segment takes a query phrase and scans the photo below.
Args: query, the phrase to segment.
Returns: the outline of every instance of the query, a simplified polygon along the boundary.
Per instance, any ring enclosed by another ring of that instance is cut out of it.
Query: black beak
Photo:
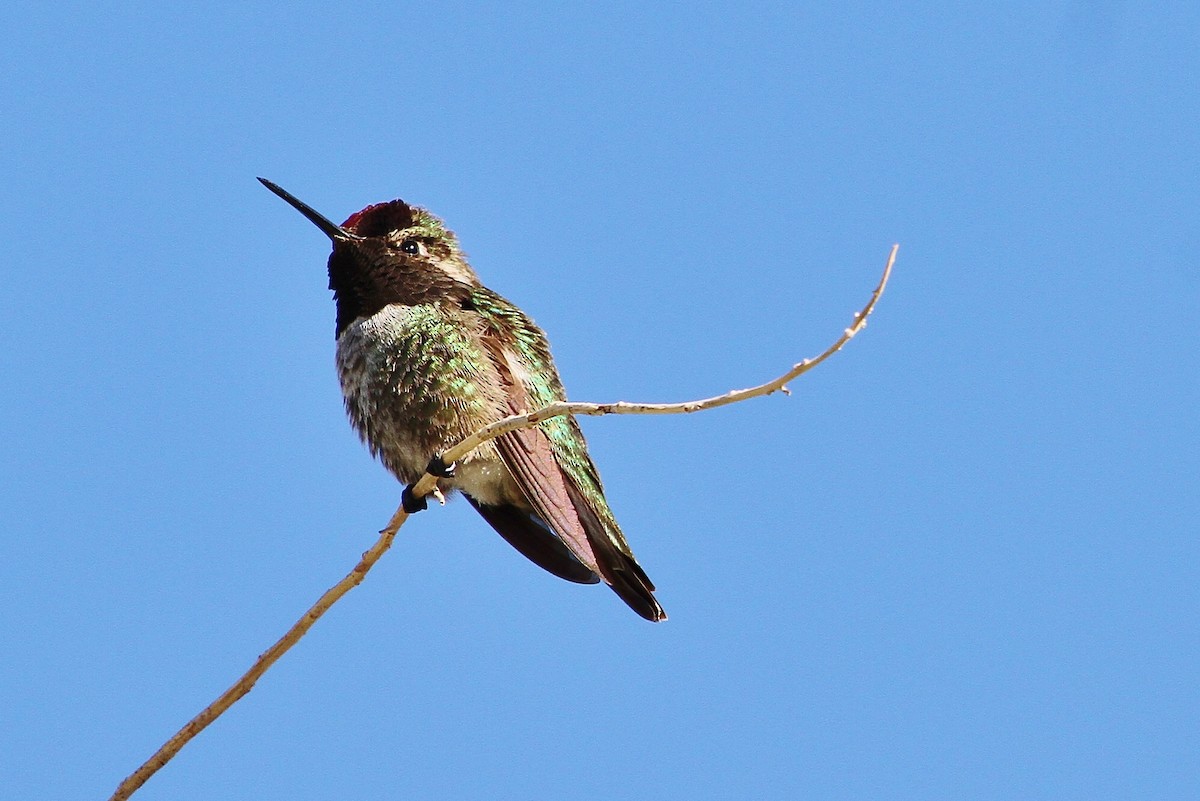
[[[260,176],[258,179],[264,186],[295,208],[332,240],[336,243],[338,241],[345,241],[362,240],[363,238],[337,225],[291,194],[276,184]]]

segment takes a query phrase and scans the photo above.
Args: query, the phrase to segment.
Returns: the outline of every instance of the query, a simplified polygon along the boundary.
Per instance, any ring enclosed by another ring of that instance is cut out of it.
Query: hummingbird
[[[257,179],[303,215],[333,242],[327,270],[336,308],[336,365],[349,420],[371,452],[405,487],[401,500],[410,514],[425,508],[426,501],[413,495],[412,487],[426,471],[437,477],[441,492],[459,491],[492,528],[525,557],[555,576],[584,585],[604,582],[637,614],[655,623],[668,617],[654,596],[655,587],[636,560],[612,512],[575,417],[560,417],[495,438],[449,466],[440,454],[488,423],[567,399],[544,332],[514,304],[481,284],[453,232],[431,212],[398,199],[366,206],[339,226],[270,180]]]

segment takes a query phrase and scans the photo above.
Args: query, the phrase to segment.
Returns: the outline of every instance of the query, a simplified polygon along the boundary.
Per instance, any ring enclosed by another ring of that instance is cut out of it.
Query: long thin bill
[[[305,203],[273,182],[261,177],[256,178],[267,188],[301,213],[332,240],[358,240],[362,238],[337,225]]]

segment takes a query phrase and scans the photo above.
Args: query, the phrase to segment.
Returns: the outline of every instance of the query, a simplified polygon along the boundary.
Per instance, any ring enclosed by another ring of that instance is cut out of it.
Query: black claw
[[[449,479],[454,478],[457,462],[453,462],[448,465],[444,462],[441,454],[436,454],[430,461],[426,469],[427,473],[439,478]]]
[[[403,508],[406,513],[410,515],[427,509],[427,498],[424,496],[418,498],[412,494],[413,485],[409,485],[404,488],[401,499]]]

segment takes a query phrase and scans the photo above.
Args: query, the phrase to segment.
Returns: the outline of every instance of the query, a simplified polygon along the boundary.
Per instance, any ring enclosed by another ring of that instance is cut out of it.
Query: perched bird
[[[269,180],[259,179],[266,187],[294,207],[333,241],[327,268],[336,306],[336,362],[349,419],[371,451],[406,486],[403,503],[410,512],[424,508],[425,502],[412,496],[412,485],[428,470],[438,477],[441,491],[459,490],[494,529],[527,558],[554,575],[578,583],[606,582],[629,607],[649,621],[667,618],[653,594],[655,588],[634,557],[609,506],[582,433],[573,417],[561,417],[496,438],[453,465],[444,465],[439,454],[478,429],[501,418],[566,399],[545,335],[517,306],[482,285],[452,231],[427,210],[395,200],[365,207],[338,226]]]

